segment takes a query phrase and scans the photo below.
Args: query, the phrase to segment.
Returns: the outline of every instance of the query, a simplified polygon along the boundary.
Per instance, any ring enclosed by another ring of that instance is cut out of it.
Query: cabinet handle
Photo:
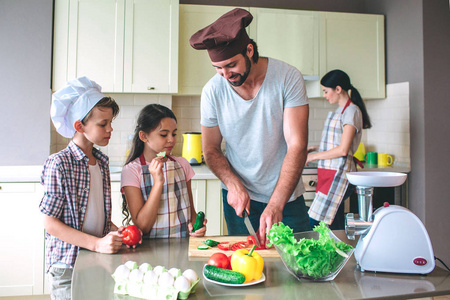
[[[0,186],[0,190],[2,190],[2,186]]]
[[[151,86],[147,87],[147,90],[155,90],[155,87],[149,87]]]

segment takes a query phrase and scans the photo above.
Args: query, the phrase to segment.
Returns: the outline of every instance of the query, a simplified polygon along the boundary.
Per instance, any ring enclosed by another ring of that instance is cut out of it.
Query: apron
[[[318,221],[323,221],[329,225],[333,222],[334,218],[348,186],[348,181],[346,177],[346,173],[352,171],[356,171],[356,166],[352,163],[354,158],[351,147],[347,156],[330,159],[318,160],[318,179],[315,197],[313,202],[308,212],[310,217]],[[343,131],[341,116],[344,111],[350,105],[351,101],[349,98],[341,113],[329,112],[326,119],[322,136],[319,148],[319,152],[326,151],[336,147],[340,144]]]
[[[165,180],[163,190],[161,196],[156,220],[150,232],[143,237],[150,238],[187,237],[187,225],[191,219],[189,195],[188,193],[184,171],[181,165],[169,155],[167,160],[164,165],[163,170]],[[143,155],[140,155],[140,162],[142,167],[141,182],[141,191],[145,201],[147,200],[154,182]]]

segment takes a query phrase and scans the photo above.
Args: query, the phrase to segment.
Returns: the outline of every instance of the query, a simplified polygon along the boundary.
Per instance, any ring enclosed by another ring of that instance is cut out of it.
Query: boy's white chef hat
[[[67,138],[72,138],[76,131],[73,125],[75,121],[83,119],[101,99],[105,97],[101,92],[101,86],[86,77],[79,77],[79,78],[69,81],[66,86],[52,95],[51,118],[58,133]]]

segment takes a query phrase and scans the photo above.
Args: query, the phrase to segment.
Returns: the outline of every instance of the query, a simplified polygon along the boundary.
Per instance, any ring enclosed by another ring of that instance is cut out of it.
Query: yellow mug
[[[386,153],[378,153],[378,165],[384,166],[388,166],[392,165],[393,161],[393,160],[392,156]]]

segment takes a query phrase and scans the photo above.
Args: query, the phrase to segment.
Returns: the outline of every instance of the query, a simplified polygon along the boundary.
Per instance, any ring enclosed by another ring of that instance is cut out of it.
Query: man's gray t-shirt
[[[217,74],[207,83],[203,89],[201,99],[201,124],[206,127],[212,127],[219,126],[220,131],[226,143],[226,156],[233,170],[242,181],[252,200],[267,203],[274,190],[280,174],[281,166],[287,151],[287,146],[283,132],[283,116],[284,108],[307,105],[308,101],[304,82],[300,71],[284,62],[269,58],[267,72],[263,83],[254,99],[244,100],[237,94],[225,78]],[[301,178],[289,201],[293,200],[303,194],[305,190]]]

